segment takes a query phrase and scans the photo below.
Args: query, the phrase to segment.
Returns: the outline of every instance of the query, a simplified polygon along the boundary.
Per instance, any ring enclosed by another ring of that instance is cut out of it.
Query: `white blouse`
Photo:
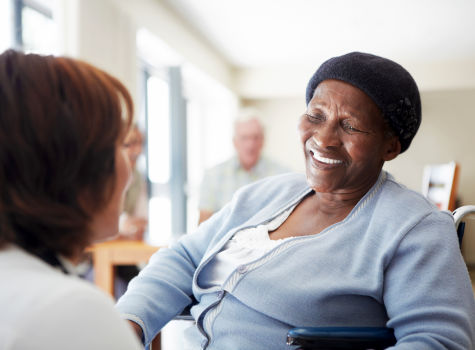
[[[236,233],[233,237],[213,259],[206,266],[200,275],[200,285],[204,288],[208,288],[222,285],[231,274],[238,266],[249,263],[258,259],[275,247],[291,237],[277,240],[271,240],[268,233],[276,230],[288,217],[294,209],[295,205],[268,223],[255,227],[244,229]]]

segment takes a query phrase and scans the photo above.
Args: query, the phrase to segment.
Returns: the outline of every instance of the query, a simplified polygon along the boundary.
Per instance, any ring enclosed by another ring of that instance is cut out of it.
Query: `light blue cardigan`
[[[288,174],[271,177],[250,185],[237,192],[231,203],[199,227],[196,232],[187,235],[169,249],[162,249],[152,257],[147,267],[131,283],[127,292],[118,302],[117,309],[128,319],[135,321],[143,328],[145,345],[149,343],[157,332],[189,303],[191,293],[200,302],[191,310],[197,324],[185,334],[191,349],[290,349],[285,344],[287,330],[297,326],[388,326],[394,328],[398,341],[394,349],[420,350],[429,349],[474,349],[475,325],[475,302],[468,273],[460,253],[452,217],[449,213],[439,211],[420,195],[401,186],[383,171],[377,182],[344,220],[315,235],[289,239],[256,261],[238,267],[220,288],[200,289],[200,271],[238,230],[269,221],[299,201],[311,191],[302,174]]]

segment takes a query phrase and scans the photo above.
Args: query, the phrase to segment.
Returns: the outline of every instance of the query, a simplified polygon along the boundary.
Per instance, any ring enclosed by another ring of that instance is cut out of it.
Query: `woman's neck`
[[[376,178],[368,178],[356,187],[342,189],[332,192],[314,192],[315,194],[313,200],[318,206],[318,210],[330,215],[333,213],[339,214],[343,211],[350,211],[371,189],[375,185],[379,178],[379,174]]]

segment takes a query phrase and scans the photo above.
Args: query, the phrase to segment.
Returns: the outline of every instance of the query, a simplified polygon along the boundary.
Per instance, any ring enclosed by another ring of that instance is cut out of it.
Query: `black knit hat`
[[[384,117],[399,138],[401,145],[401,153],[405,151],[409,146],[418,129],[421,122],[421,102],[418,88],[410,73],[400,65],[388,59],[365,53],[354,52],[332,58],[322,64],[309,81],[306,91],[306,100],[307,106],[312,98],[316,88],[323,80],[334,79],[344,81],[358,88],[367,94],[376,104],[380,109]]]

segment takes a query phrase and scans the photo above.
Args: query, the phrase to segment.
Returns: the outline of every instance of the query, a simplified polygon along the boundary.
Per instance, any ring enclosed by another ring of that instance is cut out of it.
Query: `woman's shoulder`
[[[408,225],[412,225],[423,220],[432,220],[446,222],[452,225],[453,219],[449,212],[440,210],[429,200],[420,193],[411,189],[395,180],[389,173],[374,204],[374,212],[377,216],[396,219],[399,222],[403,221]]]
[[[89,283],[72,276],[61,276],[62,278],[46,281],[51,283],[50,289],[41,289],[43,294],[38,296],[38,303],[26,316],[21,327],[23,334],[29,334],[28,339],[37,339],[40,343],[43,339],[47,339],[48,349],[58,349],[62,348],[75,349],[95,348],[108,349],[139,349],[140,345],[132,331],[116,311],[112,299]]]
[[[112,300],[95,288],[70,277],[70,281],[64,281],[58,291],[42,296],[38,306],[35,311],[28,314],[19,328],[21,334],[28,334],[27,338],[20,338],[19,343],[26,348],[41,345],[37,348],[60,349],[120,349],[127,350],[132,349],[137,350],[142,347],[131,329],[114,309]]]
[[[116,343],[116,339],[121,339],[123,344],[128,344],[130,349],[138,349],[139,344],[130,330],[114,309],[114,304],[112,300],[93,285],[77,277],[64,274],[23,251],[15,249],[1,253],[6,254],[4,258],[16,263],[12,268],[11,274],[0,273],[3,281],[7,282],[0,292],[0,302],[3,306],[0,321],[1,326],[8,328],[9,342],[14,345],[11,349],[30,348],[67,349],[94,348],[98,344],[105,349],[112,349],[111,344],[117,345],[116,349],[126,349],[126,347]]]
[[[429,200],[420,193],[414,190],[410,189],[405,185],[397,181],[391,174],[387,173],[386,176],[386,180],[384,184],[382,193],[387,197],[391,198],[390,202],[394,205],[401,205],[405,207],[416,207],[422,210],[428,211],[432,211],[437,210],[437,207]]]
[[[11,245],[0,253],[0,268],[5,264],[10,264],[9,270],[1,269],[0,275],[2,279],[6,284],[1,293],[2,297],[6,297],[10,294],[16,294],[17,296],[10,305],[16,303],[26,305],[24,306],[17,309],[22,310],[31,314],[40,309],[49,307],[60,308],[69,303],[76,298],[81,298],[89,300],[97,299],[110,304],[112,302],[89,282],[83,280],[78,277],[65,274],[58,269],[49,265],[38,258],[19,248]]]

